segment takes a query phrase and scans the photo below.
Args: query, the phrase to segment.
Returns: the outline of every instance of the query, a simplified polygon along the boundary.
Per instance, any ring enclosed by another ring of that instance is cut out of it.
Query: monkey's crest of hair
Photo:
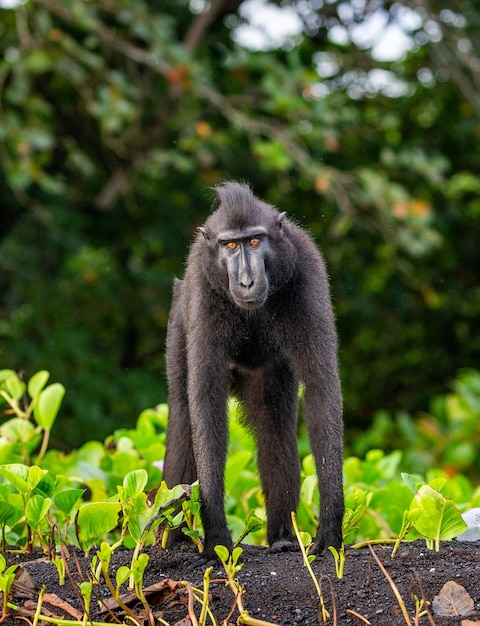
[[[217,210],[212,213],[206,222],[206,226],[209,231],[218,232],[222,230],[228,223],[228,229],[241,231],[250,226],[254,226],[263,223],[267,220],[274,224],[278,221],[279,213],[275,207],[262,201],[254,195],[252,191],[246,183],[226,182],[219,185],[214,188],[217,196]]]

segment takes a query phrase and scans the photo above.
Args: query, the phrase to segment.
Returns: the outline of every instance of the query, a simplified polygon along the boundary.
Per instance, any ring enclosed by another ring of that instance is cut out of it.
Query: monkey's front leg
[[[228,379],[228,372],[219,368],[197,364],[189,381],[189,397],[193,447],[200,491],[201,515],[205,536],[205,550],[208,555],[213,555],[215,545],[223,545],[230,549],[233,545],[227,525],[224,507],[224,478],[228,441],[228,429],[226,412]],[[202,360],[205,364],[207,361],[204,356]]]
[[[309,389],[308,383],[305,392],[305,404],[310,441],[316,465],[320,495],[320,507],[319,526],[313,553],[320,553],[330,546],[340,549],[342,542],[342,524],[344,509],[344,503],[342,473],[343,457],[343,429],[340,388],[335,374],[328,386],[311,384]]]

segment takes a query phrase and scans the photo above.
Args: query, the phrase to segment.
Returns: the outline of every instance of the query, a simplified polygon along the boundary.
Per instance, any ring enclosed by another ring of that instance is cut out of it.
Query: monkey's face
[[[220,259],[227,272],[229,290],[233,300],[240,308],[252,310],[263,306],[267,299],[269,291],[269,283],[267,271],[267,263],[270,252],[268,233],[263,227],[257,227],[241,232],[223,232],[217,237]]]

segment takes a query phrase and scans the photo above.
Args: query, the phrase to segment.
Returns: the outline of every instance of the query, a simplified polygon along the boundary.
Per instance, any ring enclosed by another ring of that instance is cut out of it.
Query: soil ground
[[[443,542],[439,552],[427,550],[424,541],[403,542],[395,558],[391,558],[392,546],[375,546],[374,550],[394,582],[403,600],[412,624],[444,626],[480,624],[480,542]],[[244,590],[243,603],[251,617],[284,626],[321,624],[318,598],[312,580],[303,564],[300,552],[272,553],[266,548],[244,546],[242,558],[244,566],[237,576]],[[329,553],[314,560],[313,569],[318,577],[322,577],[322,594],[330,616],[326,624],[389,626],[408,624],[390,584],[368,548],[347,549],[344,576],[339,581],[336,576],[333,557]],[[15,585],[12,601],[21,608],[32,624],[39,593],[31,589],[32,578],[38,589],[45,584],[47,594],[42,605],[42,613],[73,620],[71,608],[79,610],[77,620],[81,618],[83,608],[76,584],[90,577],[90,559],[72,551],[68,563],[69,574],[64,585],[59,587],[56,567],[45,558],[9,556],[9,563],[21,561],[21,566],[29,575]],[[171,585],[166,592],[148,592],[149,586],[169,579],[173,581],[189,581],[194,587],[200,587],[207,564],[199,555],[172,551],[164,552],[152,545],[148,550],[149,562],[143,579],[149,603],[156,619],[160,617],[171,625],[186,626],[192,623],[188,618],[186,585]],[[220,564],[215,563],[211,579],[220,581],[211,583],[209,604],[219,624],[229,615],[235,602],[234,594],[224,584],[225,574]],[[466,604],[471,607],[469,616],[440,617],[431,604],[447,581],[453,581],[464,587],[466,594],[453,608],[454,613]],[[91,621],[113,621],[112,613],[124,621],[117,609],[101,613],[98,600],[112,598],[102,579],[102,584],[95,585],[90,614]],[[122,548],[113,555],[110,567],[111,578],[115,582],[115,570],[121,565],[129,565],[132,552]],[[416,597],[424,600],[428,611],[415,623]],[[20,626],[21,622],[12,615],[3,624]],[[228,619],[228,624],[235,624],[239,615],[237,610]],[[131,610],[141,617],[141,607],[132,603]],[[201,606],[195,601],[194,612],[198,619]],[[67,603],[62,610],[60,599]]]

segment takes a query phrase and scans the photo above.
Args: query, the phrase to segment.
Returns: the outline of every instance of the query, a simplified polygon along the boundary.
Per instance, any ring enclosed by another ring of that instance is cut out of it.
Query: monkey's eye
[[[234,241],[230,241],[225,244],[226,248],[233,251],[234,250],[237,248],[237,243]]]
[[[256,238],[253,238],[249,240],[249,243],[251,247],[257,247],[260,243],[260,239]]]

